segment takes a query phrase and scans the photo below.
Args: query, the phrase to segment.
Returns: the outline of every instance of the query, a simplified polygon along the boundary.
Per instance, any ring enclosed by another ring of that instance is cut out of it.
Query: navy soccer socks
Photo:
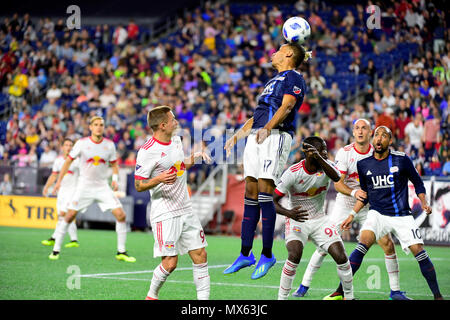
[[[260,207],[258,201],[247,197],[245,197],[244,202],[244,214],[242,222],[241,231],[241,252],[244,256],[248,256],[251,250],[253,245],[253,241],[257,224],[258,224],[260,216]]]
[[[435,299],[437,298],[441,298],[442,296],[440,292],[439,287],[437,281],[436,273],[433,265],[426,251],[422,249],[422,251],[418,253],[415,257],[419,264],[422,274],[426,280],[430,289],[431,289]]]
[[[262,213],[262,232],[263,248],[262,253],[268,258],[272,258],[272,250],[274,234],[275,223],[276,219],[276,215],[275,206],[273,202],[273,196],[272,194],[260,192],[258,195],[258,200]]]

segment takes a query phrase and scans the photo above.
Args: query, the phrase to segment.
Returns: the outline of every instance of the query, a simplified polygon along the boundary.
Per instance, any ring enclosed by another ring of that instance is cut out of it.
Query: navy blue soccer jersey
[[[302,75],[297,70],[288,70],[278,73],[277,75],[267,82],[263,91],[258,98],[258,104],[253,116],[254,118],[253,128],[258,129],[264,127],[271,119],[281,105],[284,95],[288,94],[294,96],[296,99],[296,104],[290,113],[278,127],[274,128],[287,132],[292,136],[294,135],[295,127],[295,116],[303,102],[306,89],[306,84]]]
[[[408,179],[412,182],[415,188],[416,194],[426,193],[424,185],[410,158],[402,152],[390,151],[388,157],[382,160],[377,160],[373,155],[357,162],[357,167],[361,189],[367,193],[368,197],[365,202],[365,204],[369,203],[371,210],[375,210],[384,215],[395,216],[411,215],[408,199]]]

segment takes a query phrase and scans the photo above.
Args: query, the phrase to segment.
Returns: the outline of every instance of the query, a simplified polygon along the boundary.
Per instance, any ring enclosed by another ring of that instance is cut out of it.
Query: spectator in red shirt
[[[136,25],[133,19],[131,19],[127,28],[128,35],[128,39],[132,40],[130,41],[137,40],[139,33],[139,28],[137,24]]]
[[[395,119],[396,132],[395,133],[398,139],[400,140],[404,140],[405,138],[405,128],[408,123],[412,121],[411,120],[408,116],[408,113],[405,111],[401,111],[398,115],[399,117]]]

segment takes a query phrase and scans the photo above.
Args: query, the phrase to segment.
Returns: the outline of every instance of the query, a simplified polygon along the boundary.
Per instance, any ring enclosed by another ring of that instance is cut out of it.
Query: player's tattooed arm
[[[173,172],[168,170],[155,177],[150,179],[135,179],[135,187],[138,192],[141,192],[149,190],[153,188],[159,184],[162,183],[170,185],[176,182],[177,176],[176,172]]]
[[[285,216],[299,222],[303,222],[309,219],[308,218],[307,210],[302,210],[300,206],[294,208],[290,210],[286,209],[279,204],[279,202],[283,196],[275,193],[274,196],[274,201],[275,209],[277,213]]]

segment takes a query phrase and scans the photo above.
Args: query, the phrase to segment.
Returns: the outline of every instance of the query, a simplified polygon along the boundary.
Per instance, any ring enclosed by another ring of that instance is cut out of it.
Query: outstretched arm
[[[231,150],[237,142],[238,141],[242,139],[247,137],[250,133],[253,125],[254,119],[255,118],[251,117],[231,138],[226,141],[224,148],[226,151],[227,158],[231,153]]]
[[[258,130],[256,139],[258,144],[261,144],[270,134],[271,130],[275,128],[283,122],[283,121],[289,114],[294,107],[296,103],[297,99],[293,96],[286,93],[283,97],[282,103],[279,109],[275,113],[272,118],[262,129]]]

